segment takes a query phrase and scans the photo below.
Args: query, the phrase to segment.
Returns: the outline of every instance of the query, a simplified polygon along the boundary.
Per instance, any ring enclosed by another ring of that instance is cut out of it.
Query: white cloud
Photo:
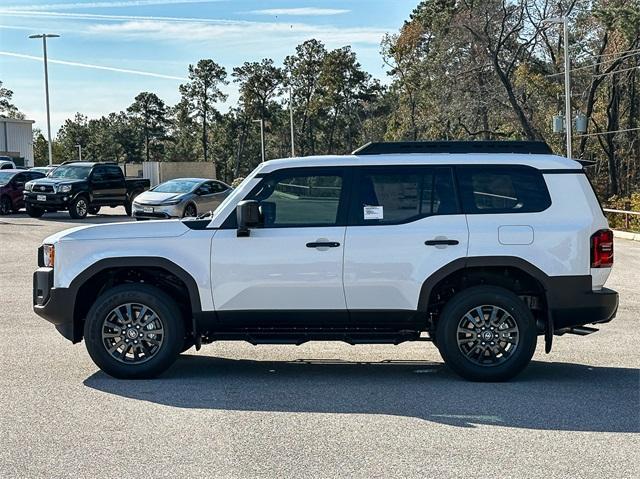
[[[315,7],[303,7],[299,8],[278,8],[254,10],[248,12],[248,13],[262,15],[285,16],[325,16],[345,14],[350,12],[350,10],[346,9],[319,8]]]
[[[89,26],[88,33],[131,38],[173,41],[194,42],[224,39],[226,41],[252,44],[271,40],[281,42],[288,40],[297,41],[309,38],[316,38],[332,45],[359,44],[371,44],[378,45],[387,30],[378,28],[346,27],[339,27],[323,25],[313,25],[302,23],[223,21],[216,23],[180,23],[161,21],[127,21],[115,24],[97,24]]]
[[[136,7],[145,6],[168,5],[186,4],[207,3],[216,3],[225,0],[125,0],[121,1],[78,2],[70,3],[23,5],[8,6],[2,9],[2,11],[7,10],[37,11],[50,10],[66,10],[83,9],[106,8]]]
[[[151,72],[114,67],[99,65],[52,59],[48,58],[48,63],[84,68],[130,74],[166,79],[184,81],[188,78]],[[0,51],[0,56],[4,56],[30,60],[43,61],[42,57],[17,53],[14,52]]]

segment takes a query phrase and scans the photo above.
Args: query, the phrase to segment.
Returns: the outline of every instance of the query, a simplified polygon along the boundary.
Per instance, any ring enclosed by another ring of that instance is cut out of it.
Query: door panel
[[[420,293],[423,283],[430,275],[453,260],[466,256],[468,241],[468,230],[464,215],[448,215],[446,216],[431,216],[406,224],[382,226],[348,226],[345,239],[345,253],[344,282],[347,304],[349,311],[378,309],[395,310],[417,310]],[[458,240],[456,245],[435,244],[425,245],[427,240]]]
[[[467,256],[468,230],[465,216],[461,214],[454,186],[452,169],[445,167],[394,166],[390,167],[372,167],[359,169],[351,202],[349,222],[345,238],[344,283],[347,306],[355,321],[372,319],[358,312],[368,310],[417,311],[422,284],[437,270],[452,261]],[[375,322],[390,322],[383,316],[377,315]]]
[[[275,172],[262,180],[246,198],[259,202],[262,212],[262,224],[251,229],[248,237],[238,237],[236,228],[218,230],[212,240],[211,260],[213,301],[219,319],[225,327],[267,326],[272,327],[308,327],[346,324],[348,317],[343,285],[343,252],[345,237],[346,204],[343,197],[343,170],[334,168],[315,168],[311,169],[297,169],[292,172]]]

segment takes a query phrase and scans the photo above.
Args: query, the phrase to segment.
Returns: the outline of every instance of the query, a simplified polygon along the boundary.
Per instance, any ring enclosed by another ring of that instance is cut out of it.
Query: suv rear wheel
[[[461,291],[446,304],[437,326],[436,337],[439,350],[446,364],[460,376],[475,381],[503,381],[512,378],[524,369],[529,363],[535,350],[537,339],[537,332],[534,318],[527,306],[512,292],[503,288],[492,286],[477,286]]]
[[[117,378],[130,379],[155,377],[171,366],[181,351],[185,337],[183,318],[176,303],[155,287],[141,284],[125,284],[110,289],[98,298],[88,313],[84,329],[86,347],[93,361],[106,373]]]

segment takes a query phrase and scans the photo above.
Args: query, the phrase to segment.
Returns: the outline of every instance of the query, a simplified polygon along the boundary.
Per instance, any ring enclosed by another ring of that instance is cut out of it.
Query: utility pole
[[[57,38],[61,36],[57,34],[44,34],[36,34],[28,36],[31,39],[42,38],[43,46],[44,73],[45,81],[46,118],[47,122],[48,148],[48,158],[49,166],[53,164],[52,146],[51,133],[50,110],[48,76],[47,47],[46,38]]]
[[[260,118],[262,119],[257,120],[253,120],[254,123],[260,123],[261,144],[261,156],[262,160],[260,161],[264,162],[265,160],[265,152],[264,123],[264,119]]]
[[[564,68],[565,109],[566,150],[567,154],[567,158],[572,158],[572,126],[571,103],[570,70],[569,44],[568,25],[568,18],[567,16],[545,19],[542,23],[563,24],[563,30]]]
[[[78,150],[79,161],[82,162],[82,146],[81,144],[77,144],[76,146]]]
[[[292,87],[290,87],[289,90],[289,101],[290,119],[290,123],[291,145],[291,157],[295,157],[294,133],[294,117],[293,112],[292,91]]]

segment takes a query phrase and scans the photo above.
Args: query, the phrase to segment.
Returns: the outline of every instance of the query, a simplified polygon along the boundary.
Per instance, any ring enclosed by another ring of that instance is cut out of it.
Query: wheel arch
[[[499,286],[521,295],[539,298],[540,302],[535,305],[537,319],[544,323],[545,340],[547,352],[551,349],[554,326],[548,296],[550,280],[548,275],[532,264],[522,258],[507,256],[487,256],[485,257],[473,257],[457,259],[439,269],[424,282],[421,289],[418,307],[420,312],[436,318],[441,308],[456,292],[469,287],[483,284]],[[533,304],[527,304],[532,309]]]
[[[73,342],[79,342],[82,338],[84,320],[92,304],[102,291],[111,286],[129,282],[133,283],[138,282],[159,286],[162,290],[173,296],[176,301],[184,306],[185,312],[191,317],[186,317],[186,321],[194,334],[196,333],[196,323],[195,318],[202,310],[199,292],[195,279],[184,269],[172,261],[161,257],[120,257],[118,258],[106,258],[98,261],[84,270],[74,278],[68,288],[74,292],[73,321]]]

